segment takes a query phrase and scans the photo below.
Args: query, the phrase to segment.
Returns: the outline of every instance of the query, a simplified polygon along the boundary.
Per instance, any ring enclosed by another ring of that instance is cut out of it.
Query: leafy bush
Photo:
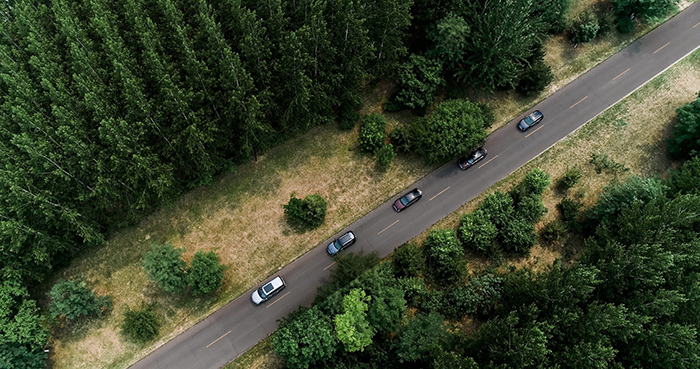
[[[560,202],[557,206],[561,214],[562,218],[565,222],[575,221],[578,215],[579,211],[583,204],[581,202],[565,197]]]
[[[406,108],[403,103],[399,102],[397,99],[396,95],[393,95],[384,103],[382,107],[384,111],[389,112],[397,112],[402,110]]]
[[[422,274],[425,266],[425,257],[422,250],[417,245],[415,242],[409,242],[397,248],[392,257],[392,263],[397,277],[417,277]]]
[[[514,215],[513,200],[511,196],[498,191],[496,191],[485,198],[479,206],[479,209],[482,210],[485,215],[487,215],[494,225],[499,229],[506,225]]]
[[[487,215],[481,209],[477,209],[472,212],[462,215],[460,220],[459,231],[460,238],[464,247],[471,250],[483,253],[491,249],[493,243],[497,235],[498,231]]]
[[[635,23],[633,19],[628,16],[630,15],[622,15],[617,17],[617,29],[620,33],[625,34],[631,33],[635,27]]]
[[[377,150],[376,154],[377,162],[377,170],[383,173],[386,173],[390,167],[391,163],[396,155],[393,148],[393,144],[384,144],[381,148]]]
[[[558,220],[555,220],[548,223],[544,226],[540,232],[540,236],[546,243],[560,245],[565,243],[567,238],[568,232],[565,224]]]
[[[284,212],[287,217],[289,223],[293,226],[302,229],[307,226],[314,227],[321,225],[325,219],[327,208],[327,203],[325,199],[318,194],[307,195],[303,200],[295,197],[295,193],[292,193],[288,204],[284,205]]]
[[[212,251],[208,252],[199,251],[195,253],[188,269],[187,280],[190,287],[190,291],[194,296],[205,294],[213,291],[221,287],[224,275],[225,266],[220,264],[220,258],[218,254]]]
[[[442,63],[438,60],[432,59],[428,59],[422,56],[414,54],[410,56],[408,61],[402,64],[399,70],[399,80],[402,88],[396,96],[396,101],[410,108],[424,108],[432,104],[435,100],[436,92],[438,87],[445,84],[442,74]]]
[[[511,195],[516,202],[518,197],[528,196],[533,194],[538,195],[542,195],[549,186],[551,182],[551,176],[539,168],[535,168],[527,173],[517,187],[511,193]]]
[[[460,245],[456,232],[452,229],[441,229],[437,230],[432,230],[424,242],[423,246],[426,256],[427,271],[434,280],[440,284],[448,285],[457,282],[461,277],[464,271],[464,251]]]
[[[373,153],[384,144],[386,127],[387,123],[385,117],[382,115],[377,113],[373,113],[363,117],[360,127],[360,131],[358,139],[358,144],[361,151]]]
[[[366,271],[378,264],[380,260],[376,252],[365,255],[362,251],[355,253],[347,253],[335,258],[336,266],[330,271],[329,283],[318,287],[314,303],[316,303],[324,300],[334,292],[340,288],[345,286],[360,276]]]
[[[545,90],[546,87],[552,82],[554,77],[551,71],[551,67],[543,61],[538,60],[525,69],[515,89],[524,96],[533,96]]]
[[[596,205],[587,212],[587,217],[595,220],[601,223],[610,223],[621,213],[622,209],[634,203],[646,204],[657,198],[664,196],[666,189],[665,185],[659,178],[644,178],[637,176],[633,176],[622,182],[616,182],[605,187],[604,191],[600,196]]]
[[[345,103],[340,106],[338,118],[339,124],[340,129],[347,130],[352,129],[360,118],[360,115],[354,104],[348,103]]]
[[[691,157],[700,155],[700,92],[697,99],[677,109],[677,113],[678,121],[673,128],[673,136],[668,142],[668,151],[674,157],[680,159],[686,159]]]
[[[495,310],[497,305],[501,298],[503,287],[503,278],[491,273],[487,273],[482,275],[471,278],[468,286],[471,294],[475,296],[475,303],[472,308],[473,309],[467,312],[471,314],[476,314],[481,317],[485,317],[490,315]]]
[[[563,176],[558,180],[557,186],[564,191],[566,191],[574,186],[579,181],[581,177],[581,170],[575,167],[570,167],[572,168],[567,168]]]
[[[537,194],[532,194],[520,198],[516,206],[515,214],[521,218],[531,223],[537,223],[548,210],[544,205],[542,200],[542,196]]]
[[[156,313],[153,305],[137,310],[133,310],[129,309],[125,312],[122,327],[122,334],[131,341],[138,343],[144,343],[153,340],[158,336],[158,332],[161,325],[161,321],[160,316]]]
[[[501,244],[506,252],[524,255],[528,254],[531,247],[535,245],[537,241],[534,225],[526,220],[518,217],[514,217],[500,230],[500,233],[499,233]]]
[[[416,151],[424,157],[428,163],[435,164],[441,163],[458,156],[467,154],[483,143],[487,135],[486,129],[491,123],[491,113],[484,110],[483,105],[477,104],[465,99],[449,100],[442,103],[425,119],[415,121],[412,125],[412,136],[416,141]]]
[[[342,342],[347,352],[364,351],[364,348],[372,343],[372,338],[375,332],[374,328],[367,319],[368,304],[371,300],[371,296],[367,296],[364,290],[358,289],[353,289],[343,298],[343,313],[335,316],[334,320],[336,337]]]
[[[478,298],[472,290],[463,285],[448,288],[445,292],[440,307],[440,312],[450,319],[456,320],[460,319],[467,314],[472,313],[476,310],[476,306],[478,302]]]
[[[111,300],[109,296],[97,297],[92,290],[88,288],[87,283],[84,279],[80,278],[73,280],[59,279],[57,283],[53,286],[49,294],[51,301],[49,308],[51,315],[54,319],[60,316],[64,316],[72,320],[82,316],[97,314],[101,313],[103,309],[111,307]]]
[[[631,170],[622,163],[618,163],[608,157],[608,155],[604,154],[591,153],[591,158],[590,162],[594,167],[596,173],[601,174],[603,170],[608,170],[611,174],[617,175]]]
[[[389,133],[389,137],[390,141],[394,148],[396,152],[401,153],[409,153],[412,149],[412,144],[411,131],[403,126],[400,125],[393,128]]]
[[[280,324],[279,328],[272,341],[272,346],[276,354],[283,358],[287,367],[294,369],[313,368],[315,364],[331,358],[336,351],[339,344],[333,333],[333,327],[330,317],[314,307],[309,309],[305,308],[298,311],[293,318],[287,317]]]
[[[568,13],[570,0],[540,0],[535,2],[536,12],[541,18],[546,27],[548,27],[548,32],[552,34],[557,34],[564,31],[566,24],[566,14]]]
[[[579,15],[572,23],[570,30],[570,37],[572,42],[578,44],[592,41],[596,36],[600,28],[597,16],[589,9],[587,9]]]
[[[669,174],[668,183],[671,194],[696,194],[700,195],[700,156],[697,156],[685,162],[679,170],[671,170]]]
[[[427,287],[423,278],[413,277],[408,278],[401,278],[398,280],[401,287],[405,292],[405,297],[407,302],[413,306],[416,307],[420,306],[423,300],[428,293]]]
[[[143,266],[150,280],[156,283],[168,293],[179,293],[184,291],[187,285],[186,280],[186,263],[180,256],[185,252],[184,248],[177,249],[171,244],[166,244],[162,245],[156,244],[152,244],[151,248],[146,254],[143,260]]]

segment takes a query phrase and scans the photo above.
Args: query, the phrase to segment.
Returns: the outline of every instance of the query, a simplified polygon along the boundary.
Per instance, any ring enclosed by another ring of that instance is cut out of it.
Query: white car
[[[264,302],[279,292],[286,287],[286,283],[281,276],[278,276],[252,293],[251,298],[252,302],[256,305],[258,305]]]

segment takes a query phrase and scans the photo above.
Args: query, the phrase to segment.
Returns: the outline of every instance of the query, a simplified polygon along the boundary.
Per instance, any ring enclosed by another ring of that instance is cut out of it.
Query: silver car
[[[279,292],[286,287],[286,283],[281,276],[278,276],[252,293],[251,298],[252,302],[256,305],[259,305],[267,300]]]

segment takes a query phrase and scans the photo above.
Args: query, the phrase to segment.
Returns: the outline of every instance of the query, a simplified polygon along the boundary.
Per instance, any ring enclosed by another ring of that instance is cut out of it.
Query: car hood
[[[251,298],[252,302],[257,305],[261,304],[263,301],[263,300],[260,296],[257,289],[252,293]]]
[[[527,130],[525,129],[529,128],[528,124],[523,120],[521,120],[518,125],[518,127],[522,130]]]
[[[332,242],[327,246],[327,250],[330,255],[334,255],[335,254],[338,252],[338,249],[334,246],[334,242]]]

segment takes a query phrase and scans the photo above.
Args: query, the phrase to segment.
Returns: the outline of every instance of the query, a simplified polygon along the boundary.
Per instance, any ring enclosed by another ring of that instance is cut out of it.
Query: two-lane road
[[[359,241],[346,252],[363,250],[367,252],[377,251],[381,257],[388,255],[397,247],[416,236],[534,158],[596,116],[696,49],[700,46],[700,3],[696,3],[656,29],[550,96],[533,108],[544,112],[544,121],[522,134],[516,127],[519,117],[492,134],[486,144],[489,154],[487,158],[465,172],[459,170],[454,162],[448,163],[409,187],[417,187],[423,189],[423,198],[409,209],[400,213],[393,212],[391,199],[347,228],[355,232]],[[252,289],[132,366],[139,369],[215,369],[225,365],[276,330],[278,320],[301,305],[309,305],[315,296],[317,287],[326,283],[333,261],[325,252],[327,241],[280,270],[289,287],[261,306],[254,306],[249,299]]]

